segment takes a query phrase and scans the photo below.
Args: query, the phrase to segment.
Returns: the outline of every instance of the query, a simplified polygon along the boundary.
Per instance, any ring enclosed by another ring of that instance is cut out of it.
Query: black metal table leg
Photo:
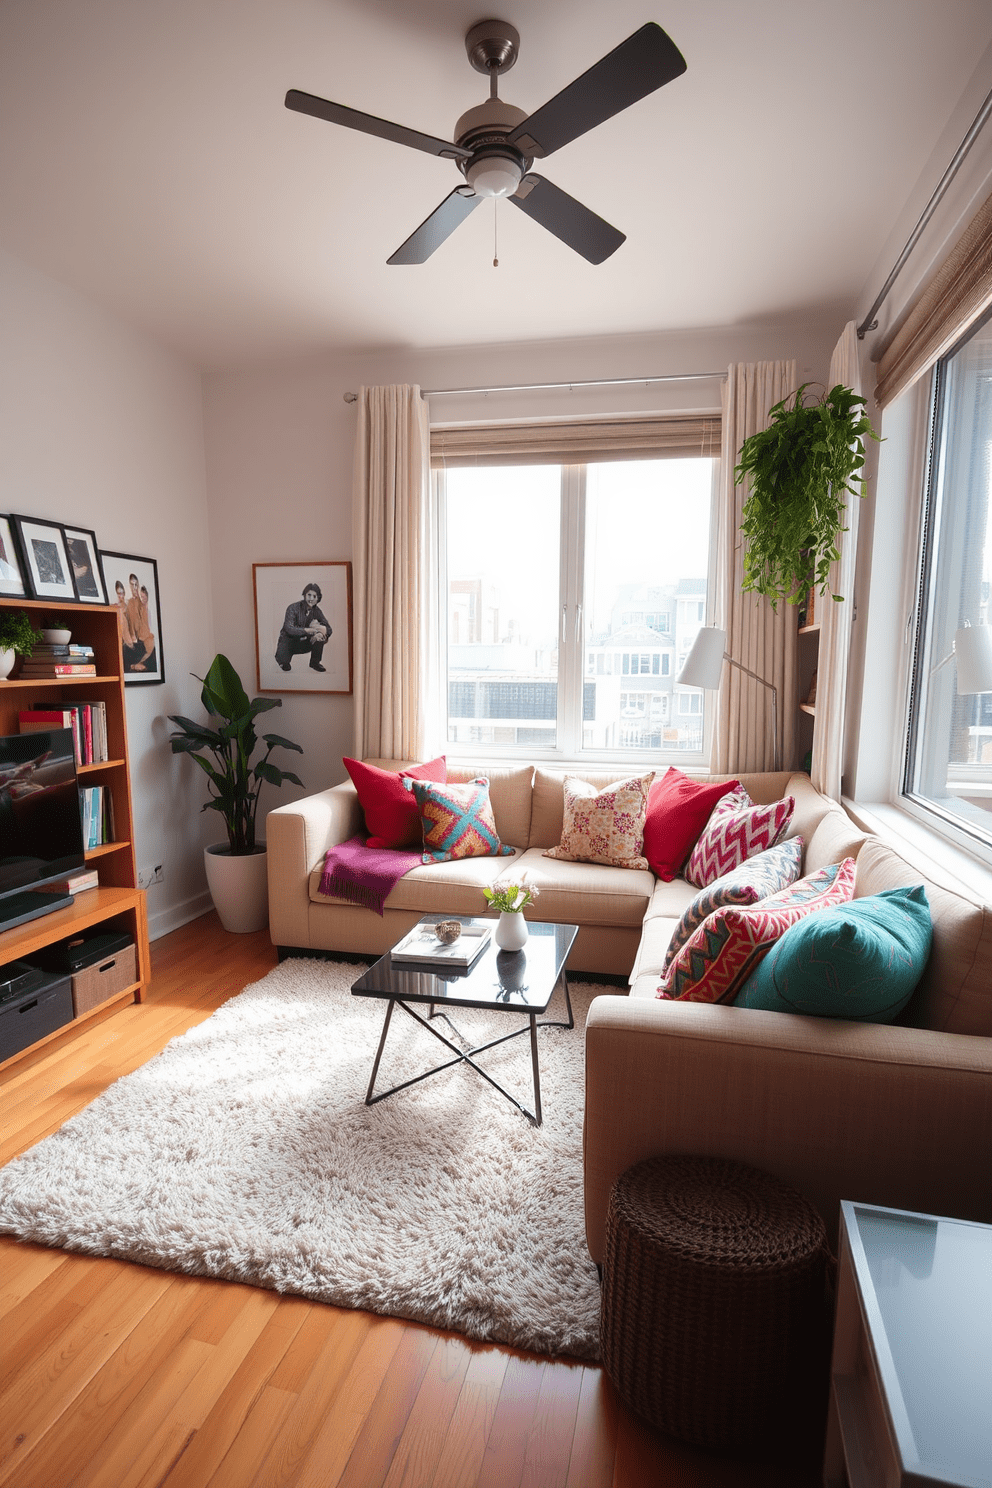
[[[373,1066],[365,1101],[366,1105],[372,1104],[372,1098],[375,1082],[386,1040],[395,1003],[395,999],[391,999],[388,1004],[385,1016],[383,1028]]]
[[[533,1120],[536,1126],[541,1126],[543,1121],[542,1114],[537,1033],[537,1026],[536,1016],[532,1013],[530,1017],[530,1034],[535,1108]]]

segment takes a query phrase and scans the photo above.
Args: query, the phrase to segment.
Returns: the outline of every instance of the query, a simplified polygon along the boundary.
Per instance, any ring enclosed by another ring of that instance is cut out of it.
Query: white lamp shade
[[[957,692],[962,695],[992,692],[992,630],[986,625],[962,627],[956,631],[954,645],[957,675]]]
[[[710,689],[715,689],[720,686],[726,643],[726,631],[716,627],[703,627],[698,632],[680,674],[676,680],[679,685]]]

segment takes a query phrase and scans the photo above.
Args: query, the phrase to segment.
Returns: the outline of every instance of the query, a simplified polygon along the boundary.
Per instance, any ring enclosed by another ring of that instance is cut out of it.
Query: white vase
[[[12,649],[8,649],[0,648],[0,680],[6,680],[12,670],[16,660],[16,652]]]
[[[528,938],[528,930],[527,923],[521,911],[501,911],[494,935],[495,943],[502,951],[516,951],[522,949]]]
[[[248,933],[264,929],[268,920],[267,858],[265,844],[258,845],[252,855],[232,856],[227,842],[208,846],[204,851],[205,868],[209,890],[223,928],[230,933]]]

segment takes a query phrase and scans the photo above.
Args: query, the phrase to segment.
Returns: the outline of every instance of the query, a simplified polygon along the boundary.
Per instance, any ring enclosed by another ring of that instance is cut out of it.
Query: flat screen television
[[[72,902],[72,896],[64,893],[35,893],[35,888],[56,882],[85,867],[85,856],[72,734],[67,728],[0,737],[0,931],[38,917]]]

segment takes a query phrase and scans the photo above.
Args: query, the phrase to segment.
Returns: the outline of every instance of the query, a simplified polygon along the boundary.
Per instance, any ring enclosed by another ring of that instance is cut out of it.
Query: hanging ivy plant
[[[775,609],[780,598],[797,605],[810,587],[828,593],[830,563],[839,557],[838,540],[842,532],[847,492],[863,497],[864,437],[877,438],[864,411],[865,400],[843,385],[836,385],[821,401],[805,402],[808,383],[770,409],[768,427],[744,440],[735,469],[735,485],[750,477],[750,491],[742,509],[741,534],[745,542],[742,589],[766,595]],[[832,594],[836,602],[845,596]]]

